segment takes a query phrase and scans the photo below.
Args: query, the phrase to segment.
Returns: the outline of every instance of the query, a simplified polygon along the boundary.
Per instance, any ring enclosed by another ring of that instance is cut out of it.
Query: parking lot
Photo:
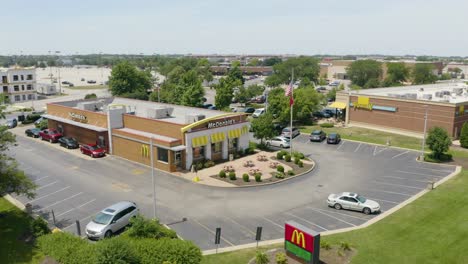
[[[386,211],[425,189],[430,181],[437,181],[454,171],[456,167],[416,162],[417,152],[362,143],[343,141],[337,145],[309,141],[307,135],[301,135],[293,140],[293,147],[318,162],[315,170],[308,174],[282,183],[268,186],[248,188],[215,188],[192,183],[160,171],[156,173],[157,216],[185,239],[192,240],[204,250],[214,248],[214,233],[217,226],[222,228],[221,247],[254,243],[256,226],[263,226],[262,240],[282,238],[284,221],[294,220],[319,232],[360,225],[376,216],[344,210],[336,210],[327,206],[326,199],[330,193],[347,191],[356,192],[380,203],[382,211]],[[84,235],[84,226],[96,212],[120,200],[134,200],[140,207],[142,213],[148,217],[152,217],[152,201],[151,172],[147,167],[110,156],[103,159],[82,158],[78,155],[40,140],[17,136],[19,146],[11,150],[28,176],[38,184],[37,197],[31,200],[24,197],[17,198],[24,203],[31,203],[35,212],[44,216],[50,223],[54,222],[50,211],[54,211],[57,226],[67,231],[76,233],[75,221],[80,219]]]

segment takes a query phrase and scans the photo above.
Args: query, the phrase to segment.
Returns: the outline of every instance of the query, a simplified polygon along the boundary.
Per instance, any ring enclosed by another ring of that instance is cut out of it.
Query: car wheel
[[[334,206],[334,208],[338,210],[342,209],[342,206],[340,204],[336,203]]]
[[[106,231],[106,232],[104,236],[106,238],[110,238],[112,236],[112,232],[113,231],[110,230]]]
[[[82,150],[79,151],[83,154],[84,154],[84,151]]]
[[[43,140],[45,139],[41,136],[40,139]]]
[[[284,148],[283,144],[280,144],[280,148]]]
[[[48,140],[50,141],[48,142],[53,143],[53,140],[51,139]]]
[[[369,215],[371,212],[370,208],[367,208],[367,207],[363,209],[363,213],[367,215]]]
[[[94,154],[91,154],[91,157],[94,158],[95,158]]]

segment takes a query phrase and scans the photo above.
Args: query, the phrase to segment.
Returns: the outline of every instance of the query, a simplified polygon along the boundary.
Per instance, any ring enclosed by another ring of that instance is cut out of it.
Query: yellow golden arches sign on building
[[[370,110],[372,110],[373,106],[374,105],[370,103],[370,98],[368,97],[362,96],[358,96],[358,98],[357,102],[354,102],[353,105],[355,109],[358,108]]]
[[[149,154],[150,150],[149,152],[149,146],[147,145],[141,145],[141,150],[140,148],[141,154],[142,156],[146,158],[148,158],[150,153]]]

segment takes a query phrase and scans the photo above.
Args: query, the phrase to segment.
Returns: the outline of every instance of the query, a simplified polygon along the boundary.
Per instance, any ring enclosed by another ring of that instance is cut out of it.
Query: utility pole
[[[156,219],[156,200],[155,181],[155,175],[154,166],[153,147],[153,139],[151,136],[150,141],[150,153],[151,171],[152,178],[153,196],[153,218]]]
[[[425,110],[424,119],[424,130],[423,134],[422,147],[420,159],[422,161],[424,161],[425,148],[426,134],[427,127],[428,109],[428,105],[424,105]]]

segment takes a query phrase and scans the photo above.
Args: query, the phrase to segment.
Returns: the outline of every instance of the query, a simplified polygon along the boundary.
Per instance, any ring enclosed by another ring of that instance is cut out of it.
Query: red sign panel
[[[285,240],[290,242],[308,251],[309,252],[313,253],[314,249],[314,238],[312,235],[305,232],[297,228],[286,223],[285,226]]]

